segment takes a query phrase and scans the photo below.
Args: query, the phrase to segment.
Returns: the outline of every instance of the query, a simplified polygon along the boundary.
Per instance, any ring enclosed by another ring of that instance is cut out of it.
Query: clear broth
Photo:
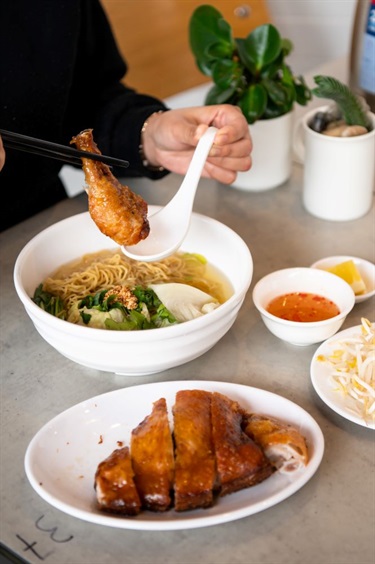
[[[208,293],[222,303],[228,300],[234,293],[234,289],[227,276],[211,263],[207,262],[204,265],[197,263],[197,270],[191,272],[191,285]],[[84,255],[72,261],[61,266],[52,274],[50,278],[63,280],[75,273],[82,273],[96,261],[118,253],[122,254],[120,248],[109,250],[104,250]],[[124,260],[136,266],[136,262],[124,256]],[[178,280],[178,275],[177,273],[175,281],[189,283],[189,280]],[[165,282],[172,281],[167,279]]]

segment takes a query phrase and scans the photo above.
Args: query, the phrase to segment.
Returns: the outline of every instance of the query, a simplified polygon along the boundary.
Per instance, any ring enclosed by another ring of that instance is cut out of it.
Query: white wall
[[[283,37],[290,39],[294,45],[294,50],[287,60],[293,71],[297,74],[303,74],[329,60],[346,55],[350,52],[350,47],[356,0],[266,0],[273,21]]]

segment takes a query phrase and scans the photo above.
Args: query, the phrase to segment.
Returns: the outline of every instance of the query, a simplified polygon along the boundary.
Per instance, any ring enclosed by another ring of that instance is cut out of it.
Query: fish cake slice
[[[212,427],[212,434],[217,466],[218,475],[220,483],[220,497],[247,487],[252,486],[264,480],[271,474],[273,470],[271,465],[261,449],[253,440],[244,433],[241,427],[243,411],[238,403],[215,391],[212,395],[211,407]]]
[[[110,512],[118,513],[124,515],[136,515],[140,513],[141,509],[141,503],[133,478],[134,475],[131,463],[130,452],[128,447],[123,447],[112,452],[111,455],[101,462],[96,470],[94,487],[96,491],[98,505],[100,509]]]
[[[183,511],[198,508],[210,507],[213,503],[213,492],[216,482],[216,465],[212,442],[210,409],[211,399],[210,392],[199,390],[182,390],[177,392],[175,403],[173,407],[175,452],[175,467],[174,502],[176,511]]]
[[[172,504],[171,494],[173,488],[174,466],[174,450],[172,436],[169,423],[166,400],[162,398],[154,402],[152,412],[131,432],[131,456],[134,473],[134,479],[143,507],[152,511],[166,511]]]

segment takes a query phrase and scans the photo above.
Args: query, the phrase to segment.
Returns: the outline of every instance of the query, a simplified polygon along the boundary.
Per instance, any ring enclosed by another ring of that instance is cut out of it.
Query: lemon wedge
[[[345,280],[352,288],[356,296],[362,294],[366,291],[366,287],[364,282],[353,260],[348,260],[327,269],[331,273],[335,274]]]

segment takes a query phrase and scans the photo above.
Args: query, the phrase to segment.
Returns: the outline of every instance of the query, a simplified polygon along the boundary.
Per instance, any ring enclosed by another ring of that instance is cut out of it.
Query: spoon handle
[[[168,205],[175,204],[180,204],[180,200],[183,200],[185,209],[192,209],[193,204],[200,177],[216,134],[217,128],[210,126],[200,139],[195,150],[191,161],[184,179],[178,191],[169,203]]]
[[[217,131],[216,127],[209,127],[198,142],[185,177],[178,191],[165,207],[161,208],[149,217],[150,227],[150,235],[144,240],[139,242],[134,248],[122,247],[124,254],[131,258],[148,262],[160,260],[173,253],[181,244],[188,232],[195,194],[203,168]]]

